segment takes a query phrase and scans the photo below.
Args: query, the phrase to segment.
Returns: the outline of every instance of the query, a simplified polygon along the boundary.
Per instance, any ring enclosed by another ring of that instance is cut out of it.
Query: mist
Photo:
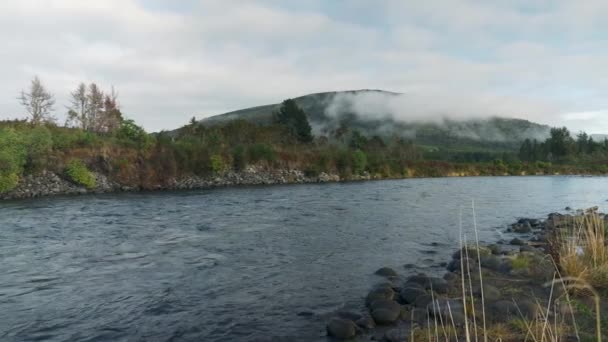
[[[477,140],[498,141],[505,141],[513,138],[512,133],[508,138],[500,128],[493,124],[491,118],[514,118],[527,120],[542,124],[546,124],[549,118],[553,117],[558,110],[549,105],[528,100],[484,94],[471,94],[435,91],[431,92],[410,92],[403,94],[378,91],[356,91],[336,94],[327,104],[325,113],[328,117],[338,120],[345,114],[354,115],[360,120],[369,122],[388,121],[387,123],[375,128],[373,134],[396,133],[409,138],[416,138],[416,127],[420,124],[432,124],[446,130],[450,135]],[[517,139],[533,138],[542,140],[547,137],[548,129],[525,129],[517,133]]]

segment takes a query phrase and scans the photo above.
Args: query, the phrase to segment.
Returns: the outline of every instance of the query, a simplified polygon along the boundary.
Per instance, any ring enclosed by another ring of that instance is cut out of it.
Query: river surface
[[[472,204],[474,200],[480,240],[491,241],[508,237],[501,232],[518,217],[540,217],[568,206],[579,208],[598,205],[603,208],[608,198],[608,179],[598,177],[473,177],[399,180],[349,183],[228,188],[186,192],[143,193],[51,198],[0,203],[0,341],[325,341],[325,320],[334,311],[343,308],[361,308],[363,296],[377,279],[372,273],[381,266],[392,266],[404,275],[415,270],[406,270],[402,265],[410,263],[427,272],[441,272],[438,262],[446,261],[458,246],[460,212],[465,230],[472,239]]]

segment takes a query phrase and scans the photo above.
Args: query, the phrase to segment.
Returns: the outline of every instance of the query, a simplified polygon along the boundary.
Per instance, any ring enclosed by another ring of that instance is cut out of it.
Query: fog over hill
[[[506,143],[519,142],[527,138],[545,139],[551,127],[512,117],[517,116],[517,107],[509,103],[486,98],[465,101],[454,96],[450,97],[418,96],[385,91],[364,89],[348,91],[317,93],[298,97],[294,99],[308,115],[316,136],[330,136],[341,127],[356,129],[369,136],[373,135],[388,136],[397,135],[423,143],[433,143],[439,138],[443,139],[447,138]],[[279,103],[243,109],[203,119],[201,123],[211,125],[235,119],[242,119],[261,124],[271,123],[273,113],[280,107]]]

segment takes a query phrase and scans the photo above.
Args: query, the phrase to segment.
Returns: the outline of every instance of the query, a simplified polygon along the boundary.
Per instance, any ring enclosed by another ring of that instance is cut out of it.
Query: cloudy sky
[[[16,118],[24,115],[15,98],[36,74],[57,97],[57,117],[64,116],[68,93],[80,82],[96,82],[106,88],[114,85],[119,93],[123,112],[152,131],[174,128],[186,123],[191,116],[199,118],[245,107],[278,102],[286,98],[320,91],[373,88],[414,94],[424,108],[439,104],[444,108],[454,107],[466,112],[470,103],[477,113],[515,116],[554,125],[566,125],[574,130],[584,129],[592,133],[608,133],[608,2],[601,0],[573,1],[518,0],[510,1],[408,1],[318,0],[296,1],[263,0],[257,1],[203,0],[197,1],[145,0],[1,0],[0,5],[0,118]]]

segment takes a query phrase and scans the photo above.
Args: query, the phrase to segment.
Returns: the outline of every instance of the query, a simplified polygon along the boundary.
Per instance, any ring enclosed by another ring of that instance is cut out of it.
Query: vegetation
[[[69,162],[66,167],[66,174],[68,178],[72,181],[77,184],[82,185],[90,189],[95,188],[96,184],[96,180],[94,175],[89,171],[84,163],[81,160],[75,159]]]
[[[598,143],[581,133],[575,141],[566,129],[552,129],[547,141],[525,140],[521,146],[514,144],[512,138],[519,136],[518,130],[543,130],[529,122],[492,119],[485,123],[449,123],[457,130],[467,132],[492,128],[512,140],[492,142],[463,137],[435,126],[418,124],[416,139],[411,139],[395,130],[383,132],[373,122],[364,124],[345,114],[330,128],[325,127],[313,135],[312,121],[329,120],[323,113],[321,104],[328,102],[326,95],[318,94],[303,98],[289,99],[279,105],[266,108],[275,112],[267,122],[241,119],[197,122],[195,118],[177,131],[149,134],[132,120],[123,117],[116,91],[104,92],[95,84],[79,84],[70,95],[65,125],[60,126],[52,116],[55,100],[39,79],[35,77],[28,91],[23,91],[20,98],[29,120],[0,122],[0,192],[7,192],[14,188],[23,176],[47,170],[62,175],[72,160],[79,159],[94,172],[98,172],[123,185],[147,189],[162,187],[181,177],[219,175],[231,170],[243,170],[250,166],[266,169],[288,168],[301,170],[314,178],[322,173],[337,174],[346,179],[357,177],[384,178],[455,176],[470,175],[496,175],[602,173],[608,172],[608,166],[604,161],[608,153],[608,142]],[[394,127],[405,129],[399,122]]]

